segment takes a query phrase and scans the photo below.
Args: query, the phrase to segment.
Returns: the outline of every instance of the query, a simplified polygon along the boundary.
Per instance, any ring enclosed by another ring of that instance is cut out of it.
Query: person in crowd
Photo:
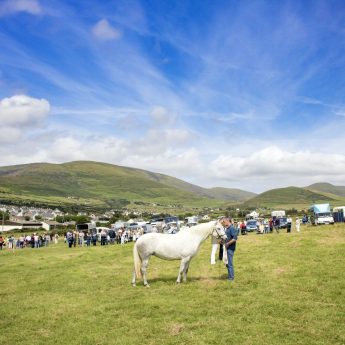
[[[93,233],[91,237],[93,247],[94,246],[98,245],[97,244],[98,237],[97,233]]]
[[[114,244],[115,242],[116,234],[114,229],[110,229],[108,233],[109,239],[110,244]]]
[[[37,233],[34,233],[34,237],[33,235],[34,239],[34,246],[35,248],[39,248],[39,237]]]
[[[300,232],[300,221],[299,217],[296,217],[295,224],[297,233],[298,232]]]
[[[58,233],[55,233],[54,238],[54,243],[57,244],[58,244],[58,241],[59,237]]]
[[[19,246],[20,248],[24,248],[25,242],[25,238],[22,234],[19,238]]]
[[[79,246],[83,246],[84,244],[84,232],[82,231],[79,232],[78,244]]]
[[[29,247],[31,244],[31,237],[32,236],[28,235],[25,237],[26,247]]]
[[[259,223],[258,226],[258,233],[260,234],[264,234],[265,228],[263,220],[257,222]]]
[[[50,240],[50,234],[47,233],[45,236],[45,246],[49,246]]]
[[[291,232],[292,224],[292,219],[289,215],[287,218],[287,232],[289,233]]]
[[[5,241],[3,236],[1,234],[0,236],[0,249],[1,251],[4,245],[5,245]]]
[[[124,245],[125,243],[126,234],[125,231],[124,231],[121,236],[121,245]]]
[[[103,229],[102,229],[100,234],[101,236],[101,245],[106,245],[107,235],[106,231]]]
[[[76,229],[73,233],[73,246],[76,247],[76,245],[79,239],[79,233]]]
[[[233,259],[236,248],[237,236],[237,231],[233,225],[232,220],[230,217],[226,217],[222,218],[221,223],[224,227],[226,229],[225,231],[227,238],[225,241],[224,245],[226,249],[228,264],[227,262],[228,278],[229,281],[233,281],[235,277],[234,272],[234,270]]]
[[[279,227],[280,223],[278,218],[277,217],[274,221],[274,227],[277,233],[279,233]]]
[[[91,235],[88,231],[85,236],[86,244],[88,247],[90,246],[91,242]]]
[[[8,247],[9,249],[13,249],[14,247],[15,238],[11,235],[8,239]]]
[[[117,230],[116,237],[116,243],[119,244],[121,243],[122,230],[121,228]]]
[[[71,248],[72,248],[74,240],[74,235],[72,231],[67,231],[66,236],[66,240],[68,244],[68,247]]]
[[[41,247],[45,246],[45,233],[44,235],[40,234],[39,237],[39,247]]]
[[[246,235],[247,234],[246,229],[246,225],[244,221],[242,221],[241,224],[241,235]]]

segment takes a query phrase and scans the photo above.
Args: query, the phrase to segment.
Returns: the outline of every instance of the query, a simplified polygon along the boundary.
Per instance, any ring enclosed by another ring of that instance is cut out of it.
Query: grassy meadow
[[[209,265],[210,239],[204,243],[198,255],[191,263],[188,283],[179,285],[175,284],[179,262],[151,258],[148,275],[151,288],[144,288],[141,282],[135,289],[130,283],[132,267],[132,244],[76,248],[69,249],[62,243],[44,248],[0,252],[0,294],[1,298],[0,319],[0,344],[93,344],[249,344],[345,344],[345,225],[339,224],[334,226],[302,227],[300,233],[289,233],[240,236],[235,257],[235,283],[229,283],[226,279],[226,270],[219,261],[215,266]]]

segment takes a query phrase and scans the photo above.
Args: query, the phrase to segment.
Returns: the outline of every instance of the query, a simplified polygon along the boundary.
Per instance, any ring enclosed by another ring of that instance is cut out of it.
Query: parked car
[[[287,228],[287,217],[280,217],[278,218],[279,220],[279,228]]]
[[[246,224],[246,230],[247,232],[258,231],[258,225],[256,220],[248,220]]]

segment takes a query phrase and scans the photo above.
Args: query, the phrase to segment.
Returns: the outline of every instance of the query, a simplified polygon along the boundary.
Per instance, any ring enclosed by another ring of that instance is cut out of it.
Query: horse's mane
[[[191,227],[187,229],[183,229],[182,232],[188,231],[190,233],[199,232],[201,228],[202,229],[206,227],[211,225],[210,224],[211,222],[213,226],[214,225],[218,222],[216,221],[210,221],[210,222],[198,224]]]

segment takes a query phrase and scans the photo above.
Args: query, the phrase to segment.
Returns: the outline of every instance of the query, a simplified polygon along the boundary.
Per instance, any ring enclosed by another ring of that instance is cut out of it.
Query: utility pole
[[[2,234],[4,231],[4,223],[5,213],[4,209],[2,209]]]

